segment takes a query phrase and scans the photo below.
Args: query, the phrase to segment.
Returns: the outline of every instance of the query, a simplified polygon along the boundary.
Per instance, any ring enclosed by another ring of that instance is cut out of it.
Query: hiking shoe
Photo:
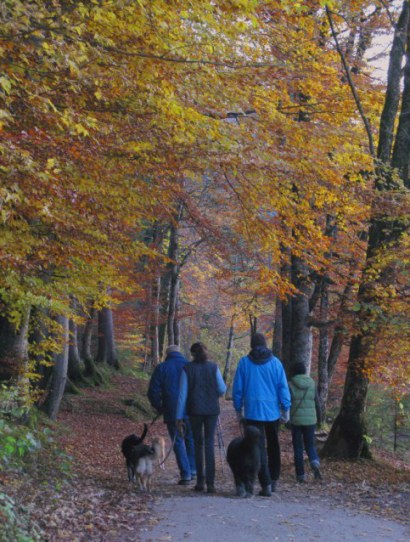
[[[196,484],[194,487],[194,491],[200,492],[204,491],[204,485],[202,484]]]
[[[207,485],[207,493],[214,494],[212,493],[216,493],[216,489],[215,489],[214,485]]]
[[[268,497],[272,496],[272,494],[271,485],[269,485],[262,487],[262,488],[259,492],[259,496]]]
[[[314,479],[317,480],[322,480],[322,478],[319,467],[317,464],[313,464],[312,467],[312,468],[314,475]]]
[[[273,480],[271,484],[271,491],[274,492],[276,491],[277,487],[277,480]]]
[[[182,479],[178,481],[178,485],[185,486],[190,484],[191,482],[191,480],[189,479]]]
[[[297,475],[296,478],[297,482],[300,483],[305,483],[305,475]]]

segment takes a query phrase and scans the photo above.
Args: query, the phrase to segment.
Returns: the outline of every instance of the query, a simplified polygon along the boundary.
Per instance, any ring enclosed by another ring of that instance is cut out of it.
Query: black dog
[[[134,454],[133,453],[134,447],[142,444],[148,430],[148,427],[146,423],[144,423],[144,429],[141,438],[134,434],[127,436],[122,442],[121,446],[121,450],[125,458],[129,481],[134,480],[135,476],[135,462],[133,459]]]
[[[261,462],[259,442],[260,436],[260,432],[258,428],[249,424],[244,430],[244,437],[238,437],[232,440],[229,445],[227,451],[227,460],[234,476],[237,496],[242,497],[251,497],[253,494],[255,480],[260,468]]]

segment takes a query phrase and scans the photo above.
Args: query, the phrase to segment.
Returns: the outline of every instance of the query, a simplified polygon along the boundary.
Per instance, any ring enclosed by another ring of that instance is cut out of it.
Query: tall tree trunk
[[[407,188],[410,188],[409,163],[410,165],[410,25],[408,21],[407,30],[407,37],[406,60],[404,71],[404,81],[400,115],[392,158],[392,167],[398,169],[400,176]],[[407,6],[407,12],[409,12],[409,6]],[[409,21],[409,13],[406,20]],[[392,235],[395,235],[394,230]]]
[[[372,321],[373,313],[367,309],[376,303],[374,293],[376,284],[387,285],[393,278],[388,269],[378,274],[376,278],[369,278],[374,262],[381,258],[380,250],[392,250],[403,232],[403,223],[390,214],[382,217],[378,211],[371,219],[365,268],[358,294],[358,300],[362,308],[359,314],[361,328],[351,341],[344,392],[341,409],[333,425],[323,451],[325,456],[348,458],[369,457],[368,444],[366,440],[366,427],[364,417],[365,403],[368,387],[365,364],[375,339],[375,331]],[[398,47],[391,51],[388,84],[388,89],[383,112],[391,107],[391,95],[397,92],[398,77],[391,75],[398,71],[391,68],[393,64],[397,67],[401,63],[404,50]],[[402,155],[403,149],[410,153],[410,140],[407,133],[397,131],[393,155],[395,164],[405,176],[406,165],[399,162],[397,157]],[[397,184],[392,176],[384,173],[383,168],[378,167],[377,172],[376,190],[381,194],[397,189]],[[407,37],[407,47],[409,43],[409,4],[407,0],[403,5],[402,13],[400,19],[404,28],[396,28],[395,41],[399,32],[404,32]],[[384,124],[380,126],[380,132],[384,131],[394,133],[394,115],[382,115]],[[402,112],[409,107],[405,92],[410,93],[410,79],[407,75],[403,91]],[[407,58],[406,67],[410,67],[409,62],[410,49],[407,49]],[[379,146],[380,158],[387,148]],[[387,154],[384,154],[384,163],[388,162]],[[387,139],[383,145],[389,146]]]
[[[85,322],[81,339],[81,356],[84,362],[85,368],[85,376],[91,376],[95,373],[96,369],[92,352],[92,339],[94,324],[94,319],[96,312],[94,308],[91,308]]]
[[[24,379],[24,375],[27,371],[28,357],[28,334],[30,314],[30,306],[23,313],[21,317],[21,322],[18,328],[5,317],[0,316],[0,380],[13,380],[22,382]]]
[[[169,295],[170,273],[166,272],[165,274],[161,276],[160,285],[160,318],[158,334],[159,348],[159,356],[161,360],[164,354],[165,348],[165,340],[167,327],[167,323],[169,300]]]
[[[250,334],[251,336],[257,332],[257,326],[258,320],[256,316],[252,316],[250,313],[249,316]]]
[[[178,282],[178,286],[176,296],[175,312],[174,323],[174,344],[179,346],[180,344],[180,330],[179,309],[180,305],[179,300],[179,292],[181,284],[179,280]]]
[[[69,340],[69,322],[67,317],[63,316],[57,316],[56,321],[62,326],[62,348],[60,353],[54,355],[54,364],[53,368],[50,388],[44,404],[43,409],[53,421],[57,418],[58,413],[66,385],[67,377],[68,360]]]
[[[409,19],[409,4],[408,0],[404,0],[401,13],[395,31],[390,56],[385,101],[380,121],[379,140],[377,154],[382,164],[389,164],[394,138],[394,126],[400,102],[400,83],[402,75],[402,60],[406,45],[408,21]]]
[[[332,426],[329,436],[322,451],[322,456],[349,459],[356,459],[361,457],[370,458],[368,444],[365,437],[366,434],[365,414],[365,404],[368,388],[368,382],[366,378],[362,361],[367,352],[366,343],[366,337],[362,336],[355,336],[352,340],[342,402],[340,411],[335,421]]]
[[[231,383],[231,377],[230,379],[231,371],[231,365],[233,352],[234,332],[234,323],[235,317],[234,314],[231,318],[231,322],[230,326],[228,339],[227,350],[225,365],[223,374],[223,378],[227,386],[226,397],[230,397]]]
[[[289,371],[292,365],[299,363],[303,363],[309,373],[310,369],[312,352],[312,330],[309,322],[310,316],[310,307],[309,300],[313,290],[313,286],[309,276],[308,268],[300,258],[296,257],[292,257],[292,282],[300,292],[292,298],[292,330],[290,356],[290,364],[284,367]]]
[[[113,314],[111,308],[105,307],[98,312],[98,349],[96,362],[101,363],[106,363],[110,366],[116,369],[119,369],[119,362],[117,356],[115,342],[114,329]]]
[[[86,318],[86,319],[81,338],[81,357],[84,363],[85,370],[84,371],[84,376],[90,379],[94,385],[100,385],[104,380],[96,365],[92,351],[92,342],[96,309],[91,308]]]
[[[152,368],[156,366],[160,362],[159,353],[159,312],[160,298],[159,300],[160,292],[160,276],[158,275],[154,280],[152,291],[152,319],[150,327],[150,336],[151,346],[150,359]]]
[[[320,425],[324,423],[326,414],[326,405],[329,387],[328,361],[329,349],[329,333],[328,326],[323,326],[319,328],[318,364],[318,377],[317,390],[319,406],[319,418],[318,422]],[[320,320],[324,322],[329,320],[329,295],[328,291],[329,287],[327,280],[322,282],[320,305]]]
[[[292,320],[293,310],[292,308],[293,300],[291,296],[287,296],[287,299],[282,301],[281,307],[282,309],[282,355],[281,360],[287,372],[291,363],[291,354],[292,332]],[[284,279],[292,280],[291,277],[291,266],[288,262],[282,265],[281,274]],[[290,256],[289,252],[287,249],[283,251]]]
[[[70,337],[69,344],[68,365],[68,369],[67,373],[70,380],[75,383],[81,382],[83,380],[81,370],[81,362],[78,345],[78,326],[73,320],[69,320],[69,331]]]
[[[283,325],[282,306],[282,302],[278,295],[275,306],[275,316],[273,337],[272,344],[272,351],[275,356],[282,360],[283,335]]]
[[[170,234],[169,257],[172,261],[170,269],[170,280],[169,299],[167,323],[167,329],[168,345],[175,344],[174,331],[174,324],[177,300],[179,276],[179,267],[177,262],[178,256],[178,233],[177,226],[172,225]]]

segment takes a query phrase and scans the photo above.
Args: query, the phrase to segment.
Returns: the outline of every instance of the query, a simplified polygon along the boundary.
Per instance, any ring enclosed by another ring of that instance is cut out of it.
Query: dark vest
[[[186,409],[188,415],[218,415],[220,411],[216,379],[217,365],[212,362],[207,362],[203,363],[197,362],[192,362],[187,364],[184,368],[187,374],[188,384],[187,406]]]

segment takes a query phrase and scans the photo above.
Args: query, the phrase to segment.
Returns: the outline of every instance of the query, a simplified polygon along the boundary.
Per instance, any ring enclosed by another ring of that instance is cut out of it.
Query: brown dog
[[[162,466],[165,458],[164,451],[164,440],[161,436],[153,439],[151,447],[143,444],[142,444],[135,447],[132,455],[132,459],[139,484],[141,490],[149,492],[151,491],[151,480],[156,464]]]

